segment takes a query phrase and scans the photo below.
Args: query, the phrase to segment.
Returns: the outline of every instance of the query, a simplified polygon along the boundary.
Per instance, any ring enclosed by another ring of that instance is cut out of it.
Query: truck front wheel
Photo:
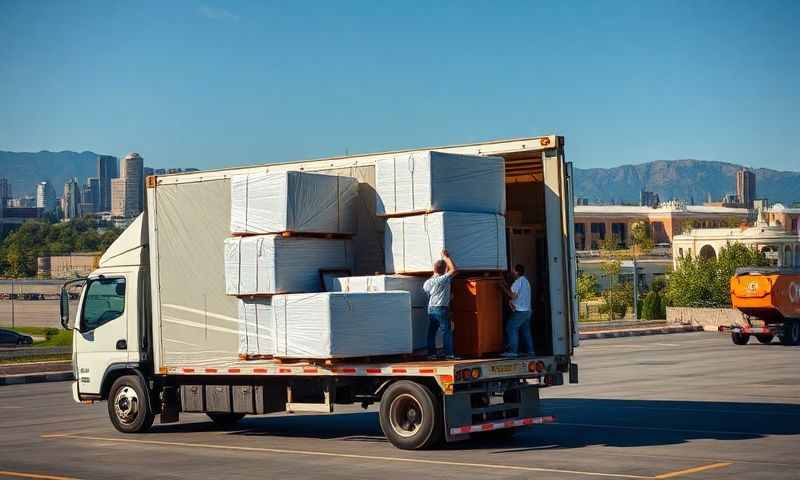
[[[142,383],[139,377],[134,375],[126,375],[117,379],[111,387],[108,398],[108,409],[111,422],[117,430],[123,433],[138,433],[145,432],[152,426],[155,416],[150,409],[150,405],[147,388]]]
[[[443,440],[444,426],[443,411],[439,400],[428,387],[412,381],[402,380],[389,385],[381,398],[379,418],[382,430],[390,442],[398,448],[409,450],[432,448]]]

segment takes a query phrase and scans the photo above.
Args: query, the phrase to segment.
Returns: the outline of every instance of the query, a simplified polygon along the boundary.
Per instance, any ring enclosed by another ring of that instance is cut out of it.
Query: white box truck
[[[277,412],[333,412],[338,404],[380,405],[380,425],[390,441],[399,448],[420,449],[486,432],[553,421],[540,413],[539,388],[563,384],[566,372],[570,382],[577,382],[577,365],[570,361],[577,344],[571,165],[564,160],[564,137],[548,136],[471,144],[147,177],[145,210],[104,253],[97,269],[86,278],[63,285],[61,323],[73,330],[74,400],[80,402],[107,401],[110,420],[121,433],[147,431],[158,414],[161,423],[178,422],[180,413],[205,413],[216,423],[233,423],[245,416]],[[353,276],[383,272],[383,240],[385,220],[375,215],[375,163],[378,158],[431,151],[504,157],[507,192],[507,252],[509,265],[523,264],[534,289],[533,333],[537,355],[529,358],[485,358],[448,361],[431,361],[413,358],[283,362],[269,359],[246,359],[238,355],[238,298],[225,294],[223,241],[230,235],[230,180],[234,175],[295,170],[349,176],[359,179]],[[81,288],[77,312],[69,313],[70,290]]]

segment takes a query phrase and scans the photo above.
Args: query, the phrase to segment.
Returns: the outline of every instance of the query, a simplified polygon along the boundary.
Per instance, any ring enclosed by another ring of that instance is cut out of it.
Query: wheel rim
[[[423,420],[422,406],[411,394],[401,394],[394,399],[390,406],[389,416],[390,424],[394,432],[398,435],[405,438],[414,436],[420,430]]]
[[[132,424],[136,419],[139,412],[139,403],[138,396],[135,390],[127,385],[119,390],[114,400],[114,407],[117,418],[124,424]]]

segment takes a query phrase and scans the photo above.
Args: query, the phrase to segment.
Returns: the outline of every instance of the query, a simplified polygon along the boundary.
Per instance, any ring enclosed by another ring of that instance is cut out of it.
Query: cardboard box
[[[226,293],[232,295],[263,295],[296,292],[320,292],[322,288],[319,269],[335,269],[352,270],[352,249],[350,240],[340,239],[325,239],[302,237],[283,237],[276,235],[259,235],[257,236],[227,238],[224,243],[225,253],[225,275]]]
[[[355,220],[356,214],[355,205],[358,195],[358,181],[351,177],[292,171],[234,176],[231,180],[231,232],[260,234],[286,232],[337,234],[354,234],[356,230]]]
[[[504,158],[452,154],[432,151],[399,154],[376,160],[376,170],[377,214],[386,216],[435,211],[459,211],[503,214],[506,210]]]
[[[437,212],[435,213],[388,219],[385,234],[385,247],[384,251],[386,271],[391,273],[432,272],[433,262],[440,259],[441,249],[447,249],[460,270],[507,270],[505,221],[502,216],[493,214],[454,212]]]

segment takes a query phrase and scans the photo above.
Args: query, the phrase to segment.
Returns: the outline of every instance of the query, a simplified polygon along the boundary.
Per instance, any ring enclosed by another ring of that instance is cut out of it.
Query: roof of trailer
[[[543,135],[534,137],[526,137],[461,144],[429,147],[419,147],[388,151],[378,152],[372,152],[348,155],[316,158],[281,162],[259,163],[244,165],[239,165],[213,169],[157,175],[160,179],[214,172],[224,172],[233,170],[263,166],[276,166],[293,164],[297,163],[329,161],[360,158],[374,156],[398,154],[417,151],[462,148],[489,145],[499,145],[517,142],[532,141],[550,137],[559,137],[556,135]],[[537,145],[529,150],[541,150],[549,148],[553,148],[557,145],[549,145],[543,146]]]

